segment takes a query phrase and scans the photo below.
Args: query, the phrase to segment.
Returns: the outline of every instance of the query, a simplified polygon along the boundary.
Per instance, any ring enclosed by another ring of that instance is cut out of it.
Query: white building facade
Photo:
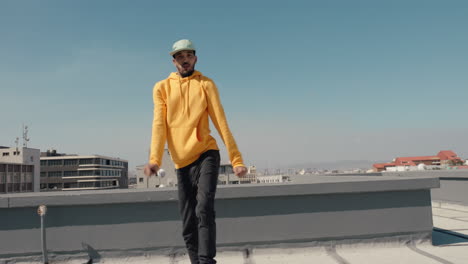
[[[12,148],[6,147],[0,147],[0,192],[2,192],[2,186],[3,188],[3,193],[20,192],[32,192],[30,191],[39,192],[40,190],[40,150],[31,148],[23,147]]]

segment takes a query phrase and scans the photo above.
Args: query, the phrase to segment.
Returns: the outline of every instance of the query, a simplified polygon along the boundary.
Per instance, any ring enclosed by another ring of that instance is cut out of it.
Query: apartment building
[[[233,168],[231,164],[221,164],[219,170],[219,174],[218,183],[221,184],[245,184],[256,183],[257,181],[256,169],[255,166],[250,166],[246,169],[248,169],[248,173],[243,177],[239,177],[234,174]]]
[[[162,169],[165,170],[165,177],[155,177],[157,176],[146,177],[143,172],[144,166],[146,165],[141,165],[136,167],[137,184],[136,188],[151,188],[172,187],[177,186],[177,178],[176,171],[174,168],[174,164],[170,156],[170,152],[165,148],[162,160]],[[247,176],[240,178],[235,175],[231,164],[221,164],[219,170],[218,184],[240,184],[255,183],[257,182],[256,175],[256,170],[255,166],[249,166]]]
[[[40,187],[41,191],[49,191],[60,190],[64,191],[81,190],[94,190],[105,189],[128,188],[128,161],[116,158],[99,155],[91,155],[87,156],[63,154],[57,153],[54,149],[46,152],[41,153],[40,162],[41,167],[40,174]]]
[[[39,179],[40,165],[39,167],[40,150],[24,147],[19,147],[13,148],[0,146],[0,193],[10,193],[39,191]]]

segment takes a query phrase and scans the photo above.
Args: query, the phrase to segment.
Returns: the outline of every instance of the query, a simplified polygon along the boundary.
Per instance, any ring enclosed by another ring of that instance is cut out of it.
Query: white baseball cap
[[[169,53],[172,57],[175,54],[180,51],[189,50],[195,51],[195,47],[191,41],[187,39],[182,39],[175,42],[172,47],[172,51]]]

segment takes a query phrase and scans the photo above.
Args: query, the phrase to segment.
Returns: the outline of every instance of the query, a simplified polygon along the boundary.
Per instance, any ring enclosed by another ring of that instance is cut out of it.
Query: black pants
[[[214,203],[219,172],[220,160],[219,150],[209,150],[201,155],[198,160],[187,166],[177,170],[179,203],[180,213],[182,217],[183,225],[183,236],[189,255],[192,264],[208,264],[217,263],[214,259],[216,252],[216,229]]]

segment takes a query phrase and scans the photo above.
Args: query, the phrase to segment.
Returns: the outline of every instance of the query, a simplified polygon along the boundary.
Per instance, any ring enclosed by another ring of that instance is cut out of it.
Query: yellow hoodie
[[[154,110],[150,156],[150,164],[161,166],[163,151],[167,139],[167,141],[171,157],[177,169],[187,166],[198,159],[200,155],[208,150],[219,150],[215,140],[210,134],[208,117],[209,115],[227,148],[232,167],[244,166],[242,158],[228,125],[216,85],[211,79],[196,71],[190,77],[181,78],[178,73],[172,72],[168,78],[156,83],[153,90]]]

